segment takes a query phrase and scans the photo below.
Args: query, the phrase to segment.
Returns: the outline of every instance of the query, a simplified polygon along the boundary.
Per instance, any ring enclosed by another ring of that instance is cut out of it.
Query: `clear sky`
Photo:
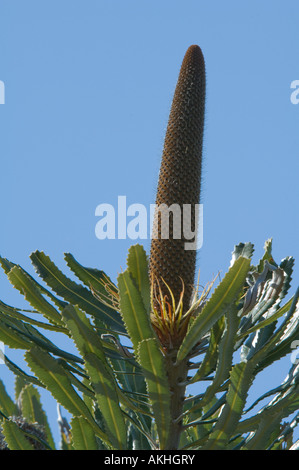
[[[172,98],[181,63],[186,50],[193,43],[202,48],[206,63],[207,89],[202,200],[204,207],[204,241],[198,260],[203,285],[219,272],[226,273],[234,244],[250,241],[255,245],[255,262],[263,255],[263,243],[272,236],[274,258],[278,261],[291,254],[296,260],[291,295],[299,284],[299,225],[298,214],[299,184],[299,105],[291,102],[291,83],[299,78],[299,0],[252,0],[248,3],[237,0],[165,0],[161,1],[119,0],[90,0],[86,2],[75,0],[0,0],[0,79],[5,87],[5,104],[0,105],[0,147],[1,161],[0,208],[0,254],[33,273],[28,254],[37,249],[42,250],[67,274],[62,254],[69,251],[84,265],[103,269],[114,280],[126,261],[127,251],[133,240],[100,240],[95,237],[96,207],[101,203],[117,204],[118,195],[126,195],[128,204],[139,203],[148,207],[154,200],[165,130]],[[288,357],[257,383],[257,396],[284,378],[291,364]],[[0,298],[7,303],[22,307],[26,305],[0,271]],[[0,377],[6,381],[8,390],[13,391],[12,375],[0,365]],[[43,394],[51,415],[51,423],[54,432],[56,411],[52,400]],[[6,351],[12,359],[19,358],[19,353]],[[151,240],[142,240],[148,252]]]

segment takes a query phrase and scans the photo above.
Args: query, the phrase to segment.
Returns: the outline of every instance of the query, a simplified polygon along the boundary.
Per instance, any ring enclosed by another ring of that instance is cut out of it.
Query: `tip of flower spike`
[[[197,45],[190,45],[185,54],[185,60],[195,60],[199,62],[203,62],[204,60],[203,54],[201,48]]]

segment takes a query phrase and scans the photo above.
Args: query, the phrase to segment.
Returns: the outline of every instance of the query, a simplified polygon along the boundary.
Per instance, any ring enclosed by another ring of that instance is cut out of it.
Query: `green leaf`
[[[247,336],[252,333],[261,329],[273,323],[277,320],[287,312],[291,306],[293,300],[293,296],[286,304],[274,313],[269,316],[267,315],[265,319],[260,321],[256,324],[238,335],[238,339],[240,339]]]
[[[151,309],[150,288],[150,284],[148,266],[148,261],[146,253],[143,246],[137,244],[130,247],[127,260],[127,265],[130,272],[135,281],[141,295],[146,310],[149,314]]]
[[[72,444],[75,450],[99,450],[96,437],[94,432],[92,428],[88,422],[84,418],[80,417],[76,417],[71,420],[71,424]]]
[[[283,357],[292,351],[292,342],[299,339],[299,321],[298,310],[299,288],[298,288],[292,300],[292,302],[288,312],[284,320],[277,330],[274,333],[266,344],[255,354],[256,361],[259,360],[258,369],[259,371]]]
[[[93,352],[85,355],[86,364],[86,368],[90,377],[91,383],[94,390],[96,399],[105,423],[105,429],[110,439],[111,445],[118,450],[126,450],[126,445],[127,433],[123,415],[119,403],[118,395],[114,379],[108,371],[106,366]]]
[[[280,424],[282,417],[282,413],[272,413],[267,415],[264,415],[261,417],[259,425],[256,431],[252,434],[249,437],[246,441],[244,447],[243,445],[243,450],[265,450],[269,446],[273,439],[279,436],[280,432]],[[273,436],[273,434],[276,430],[276,436]]]
[[[237,308],[233,307],[226,315],[226,327],[223,335],[219,343],[219,351],[217,365],[215,375],[213,381],[204,394],[202,400],[198,403],[196,407],[191,409],[193,411],[196,409],[204,407],[211,403],[219,390],[220,386],[229,378],[229,374],[232,367],[235,339],[238,327],[239,321],[237,314]]]
[[[7,275],[7,276],[13,286],[23,294],[32,307],[42,314],[52,323],[57,324],[61,326],[63,324],[60,313],[45,299],[38,288],[32,280],[26,274],[19,266],[14,266]]]
[[[9,420],[5,420],[2,424],[2,432],[4,436],[8,446],[10,450],[34,450],[33,446],[30,443],[26,438],[24,433],[19,428],[15,422]]]
[[[18,410],[16,405],[7,392],[4,385],[2,381],[0,379],[0,411],[6,415],[7,416],[11,416],[16,415]]]
[[[100,438],[109,442],[108,438],[96,424],[87,406],[74,389],[62,366],[51,356],[39,348],[35,347],[25,354],[25,359],[33,373],[39,378],[46,388],[50,391],[54,398],[72,414],[75,416],[82,416],[86,418]]]
[[[103,322],[110,328],[120,333],[124,333],[125,331],[124,326],[121,321],[117,316],[115,310],[108,308],[107,306],[95,299],[91,292],[83,286],[71,280],[63,274],[44,252],[35,251],[30,257],[38,273],[50,288],[60,296],[72,304],[76,305],[87,313],[94,316]]]
[[[235,303],[244,285],[250,266],[250,259],[239,257],[234,263],[224,278],[215,290],[210,299],[205,305],[202,311],[192,324],[183,341],[178,353],[178,361],[183,360],[198,342],[212,327],[231,305]]]
[[[145,376],[150,400],[152,405],[160,443],[160,449],[165,449],[171,424],[171,417],[170,408],[171,396],[168,383],[164,359],[162,354],[155,339],[151,338],[142,341],[139,345],[139,360]]]
[[[239,243],[237,246],[236,244],[232,253],[231,265],[233,265],[236,260],[240,257],[250,258],[251,260],[254,250],[254,246],[252,243],[249,242],[245,243]]]
[[[108,310],[106,311],[116,319],[117,319],[120,324],[122,324],[122,320],[120,314],[115,308],[109,294],[106,289],[106,285],[109,291],[110,287],[117,292],[117,287],[113,283],[109,277],[103,271],[96,269],[83,266],[69,253],[65,253],[65,259],[68,266],[71,270],[89,289],[91,288],[97,294],[96,297],[97,301],[101,304],[103,309]],[[102,303],[100,299],[102,297],[104,299]]]
[[[262,272],[264,268],[265,261],[267,261],[271,264],[277,267],[277,265],[274,260],[272,256],[272,238],[266,241],[264,247],[265,252],[263,256],[260,260],[258,266],[258,272]]]
[[[226,397],[226,403],[214,428],[207,443],[204,447],[204,450],[216,450],[225,449],[229,440],[234,433],[239,421],[247,398],[248,390],[250,387],[253,380],[253,372],[254,364],[243,362],[233,366],[230,376],[230,383]]]
[[[153,338],[156,337],[152,328],[149,315],[144,305],[142,297],[130,272],[127,270],[118,276],[118,284],[120,296],[120,307],[122,316],[131,339],[136,353],[138,350],[138,344],[145,339]]]
[[[8,274],[12,268],[17,267],[21,268],[22,270],[31,280],[37,287],[40,291],[43,294],[49,297],[53,302],[59,309],[63,308],[67,305],[66,304],[65,302],[60,300],[56,297],[49,291],[43,286],[36,281],[30,274],[18,265],[14,263],[11,262],[5,258],[0,258],[0,264],[2,267],[5,273]]]
[[[105,422],[107,432],[110,438],[111,444],[117,449],[122,449],[126,448],[126,429],[118,398],[117,387],[113,372],[106,359],[102,349],[100,340],[95,332],[86,316],[79,309],[72,306],[67,306],[62,313],[65,322],[70,330],[77,347],[81,353],[85,362],[85,366],[91,382],[97,401]]]
[[[22,309],[18,309],[10,306],[1,301],[0,302],[0,312],[4,314],[25,322],[47,330],[58,332],[66,333],[66,330],[65,330],[61,327],[47,323],[41,322],[25,315],[19,311]],[[32,311],[29,313],[37,313],[36,311]]]
[[[223,316],[215,323],[211,329],[211,332],[209,340],[209,346],[199,367],[199,368],[195,374],[192,379],[192,384],[200,380],[208,375],[215,370],[218,358],[219,344],[221,338],[225,328],[225,317]]]
[[[43,387],[43,384],[35,377],[26,373],[6,356],[5,357],[5,364],[11,372],[12,372],[16,375],[16,379],[19,378],[24,381],[28,383],[31,383],[38,386]]]
[[[75,342],[78,349],[83,357],[90,352],[94,353],[99,356],[103,361],[105,358],[100,338],[93,328],[90,322],[85,313],[84,313],[77,307],[69,305],[62,311],[62,317]]]
[[[45,431],[47,437],[47,441],[53,450],[55,449],[55,445],[48,421],[47,416],[42,406],[39,392],[33,385],[29,384],[22,389],[19,397],[19,401],[21,406],[22,416],[29,422],[33,423],[37,422],[38,424],[42,425]]]
[[[0,311],[0,340],[2,340],[4,344],[13,349],[27,349],[31,347],[31,342],[24,338],[22,334],[15,328],[13,324],[6,319],[4,315],[3,316]]]
[[[83,363],[82,359],[72,354],[62,350],[57,347],[48,339],[35,328],[31,325],[19,320],[15,318],[4,316],[0,311],[0,338],[3,338],[3,342],[12,348],[21,349],[30,349],[33,344],[34,344],[56,355],[65,358],[66,360]]]
[[[15,266],[18,266],[14,263],[10,262],[7,258],[2,258],[0,255],[0,264],[2,268],[6,274]]]

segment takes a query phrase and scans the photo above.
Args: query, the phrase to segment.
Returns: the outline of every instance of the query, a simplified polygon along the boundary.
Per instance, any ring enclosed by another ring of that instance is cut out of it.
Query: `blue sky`
[[[208,283],[220,269],[223,274],[229,266],[231,251],[236,243],[250,241],[255,245],[254,262],[262,256],[265,241],[272,236],[274,257],[277,261],[291,254],[296,260],[291,295],[298,285],[299,265],[298,175],[299,171],[299,106],[291,103],[291,82],[299,79],[299,59],[298,1],[254,0],[250,2],[189,0],[138,1],[102,0],[77,1],[0,0],[0,79],[5,85],[5,104],[0,106],[1,139],[0,232],[0,254],[33,273],[29,258],[30,253],[38,249],[49,255],[57,265],[67,273],[63,259],[63,252],[71,252],[82,264],[102,269],[114,279],[125,264],[127,251],[133,240],[98,240],[95,235],[95,208],[102,203],[116,204],[118,195],[126,195],[128,204],[139,203],[148,207],[154,200],[165,131],[173,93],[184,53],[191,44],[199,44],[205,56],[207,76],[207,89],[202,196],[204,207],[204,242],[198,258],[202,284]],[[258,395],[270,384],[276,385],[286,374],[291,364],[288,357],[256,385]],[[0,271],[0,299],[22,308],[25,304]],[[0,376],[6,381],[9,391],[13,390],[13,379],[4,366],[0,366]],[[56,412],[51,399],[44,396],[51,413],[51,425],[55,426]],[[149,252],[150,241],[145,239],[144,246]],[[20,357],[12,350],[10,357]]]

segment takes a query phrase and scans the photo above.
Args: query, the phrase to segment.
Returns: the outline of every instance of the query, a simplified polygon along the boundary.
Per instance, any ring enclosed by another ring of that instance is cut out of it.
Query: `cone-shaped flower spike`
[[[195,209],[200,200],[200,192],[205,101],[205,67],[203,55],[199,46],[193,45],[188,48],[183,60],[171,108],[165,139],[157,191],[156,202],[157,208],[164,204],[170,209],[173,204],[179,206],[181,215],[180,222],[179,239],[174,224],[175,217],[169,210],[169,239],[163,239],[162,221],[161,212],[156,211],[154,223],[154,230],[150,255],[150,277],[154,293],[153,304],[155,312],[161,311],[161,297],[172,307],[174,298],[175,304],[183,315],[189,310],[193,294],[196,260],[196,250],[185,250],[185,243],[191,241],[184,236],[183,215],[183,206],[189,204],[191,208],[191,231],[195,232]],[[174,337],[172,342],[177,342]],[[177,338],[178,343],[182,338]]]

